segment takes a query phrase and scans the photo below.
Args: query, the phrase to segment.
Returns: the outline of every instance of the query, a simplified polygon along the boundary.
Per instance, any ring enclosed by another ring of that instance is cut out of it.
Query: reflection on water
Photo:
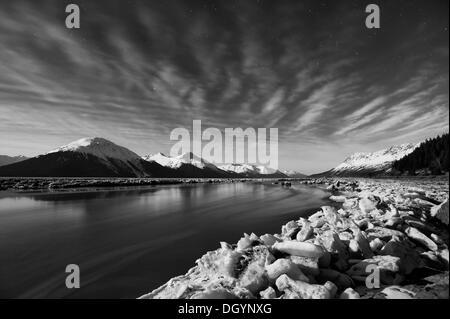
[[[182,274],[194,265],[195,260],[208,250],[219,248],[219,240],[235,243],[244,232],[261,234],[278,232],[282,223],[314,210],[325,203],[326,193],[320,189],[297,185],[292,188],[283,188],[278,185],[271,185],[247,183],[227,184],[200,184],[152,187],[136,189],[82,192],[25,194],[0,198],[0,297],[13,298],[21,297],[34,298],[135,298],[161,285],[171,277]],[[65,266],[72,263],[81,266],[81,288],[69,290],[65,286]]]

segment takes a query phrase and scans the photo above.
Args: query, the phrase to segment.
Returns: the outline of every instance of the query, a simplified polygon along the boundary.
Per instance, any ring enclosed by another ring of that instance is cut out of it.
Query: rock
[[[417,299],[449,299],[449,271],[445,271],[447,272],[424,278],[425,282],[426,281],[430,283],[422,287],[418,287],[415,297]]]
[[[272,247],[273,249],[290,255],[297,256],[315,258],[320,258],[324,255],[324,251],[322,247],[314,244],[302,242],[294,241],[286,241],[282,242],[275,243]]]
[[[445,243],[444,241],[439,235],[432,233],[430,236],[430,237],[437,245],[441,245]]]
[[[320,241],[322,245],[331,255],[331,263],[339,270],[345,270],[348,266],[347,261],[349,258],[349,254],[346,245],[340,240],[339,236],[336,232],[332,231],[325,234],[323,234]]]
[[[440,258],[442,262],[446,265],[447,269],[449,266],[449,251],[448,249],[445,249],[438,251],[437,254]]]
[[[365,232],[366,235],[368,240],[371,241],[377,238],[384,241],[388,241],[394,236],[401,237],[399,238],[404,237],[406,236],[403,234],[403,232],[387,228],[381,227],[375,227],[371,229],[367,229]]]
[[[276,293],[274,289],[272,287],[268,287],[268,288],[260,292],[260,295],[262,299],[275,299],[276,297]]]
[[[238,242],[237,245],[237,249],[238,251],[242,251],[252,247],[254,241],[252,240],[248,234],[244,234],[244,238],[243,236]]]
[[[299,227],[298,223],[294,221],[291,221],[286,224],[282,226],[282,234],[281,232],[282,237],[287,238],[292,238],[292,236],[298,232],[299,228]]]
[[[342,222],[341,218],[334,207],[328,206],[324,206],[323,205],[322,210],[324,213],[324,217],[326,221],[330,226],[334,227],[338,227],[342,226]]]
[[[448,226],[449,224],[449,205],[448,198],[447,200],[439,205],[433,206],[430,210],[430,212],[431,216],[438,219],[443,223]]]
[[[430,233],[435,232],[439,231],[438,230],[430,225],[428,225],[424,223],[419,220],[413,219],[414,218],[410,218],[406,220],[405,219],[405,223],[410,226],[416,228],[421,231],[424,232]]]
[[[253,247],[253,249],[251,252],[241,257],[240,261],[236,264],[242,265],[242,269],[238,268],[237,270],[238,284],[239,286],[248,290],[255,295],[261,290],[268,285],[268,279],[267,274],[265,268],[266,264],[271,263],[274,259],[268,250],[268,248],[264,246]]]
[[[352,239],[351,241],[350,239],[349,246],[349,251],[352,255],[356,255],[356,254],[361,251],[359,251],[359,246],[357,242],[355,241],[357,240]]]
[[[318,228],[322,227],[325,223],[324,214],[322,211],[320,211],[308,217],[308,221],[310,221],[313,228]]]
[[[296,240],[301,242],[305,241],[312,237],[313,233],[313,228],[308,220],[304,219],[302,219],[301,221],[302,223],[302,227],[301,229],[297,234]]]
[[[358,208],[358,199],[356,198],[347,198],[343,204],[342,207],[346,210],[351,210],[356,208],[357,206]]]
[[[291,261],[298,266],[303,273],[307,275],[317,276],[318,275],[320,271],[319,272],[318,258],[314,258],[295,256],[290,256]]]
[[[355,290],[351,288],[348,288],[342,292],[340,296],[340,299],[360,299],[360,295]]]
[[[378,252],[385,244],[386,243],[381,240],[382,239],[376,238],[370,242],[370,247],[373,252]]]
[[[408,227],[405,231],[408,237],[424,246],[425,247],[433,251],[434,251],[438,250],[438,246],[432,240],[415,228],[413,227]]]
[[[339,235],[338,233],[340,239],[345,243],[345,242],[349,243],[351,239],[352,240],[353,239],[353,235],[349,232],[345,231],[341,232],[339,232]]]
[[[369,195],[369,196],[361,198],[359,201],[359,207],[363,213],[367,214],[376,209],[380,202],[380,200],[378,197],[371,195]]]
[[[232,249],[224,247],[215,251],[208,252],[199,259],[197,260],[197,264],[199,271],[205,274],[205,276],[212,275],[216,276],[219,275],[221,276],[235,278],[235,266],[238,262],[242,255],[242,254],[232,250]]]
[[[358,249],[362,254],[364,258],[370,258],[374,255],[370,247],[370,244],[368,240],[361,231],[357,230],[354,230],[354,239],[357,244],[358,248]]]
[[[385,227],[394,228],[398,225],[402,223],[404,221],[399,217],[392,217],[387,220],[386,221],[384,225]]]
[[[325,288],[329,291],[331,299],[335,297],[338,290],[338,288],[333,282],[327,281],[324,285]]]
[[[380,254],[381,255],[398,257],[400,260],[399,264],[400,272],[407,275],[416,269],[425,266],[422,259],[417,251],[411,247],[411,244],[405,239],[401,239],[397,237],[394,237],[381,249]]]
[[[342,290],[347,288],[353,286],[353,281],[349,275],[348,277],[348,275],[332,269],[320,269],[320,273],[317,277],[317,281],[320,283],[324,283],[328,281],[332,282],[337,286],[339,290]]]
[[[321,285],[310,284],[302,281],[297,281],[293,280],[286,275],[281,275],[276,281],[276,285],[279,291],[283,291],[295,296],[300,299],[330,299],[330,291],[325,287]]]
[[[380,279],[381,283],[388,284],[396,284],[403,279],[398,275],[400,268],[400,258],[392,256],[383,256],[379,255],[372,258],[363,260],[352,266],[347,272],[348,275],[354,279],[363,280],[371,273],[368,269],[368,265],[376,265],[380,274]]]
[[[343,203],[346,201],[346,197],[344,196],[336,196],[332,195],[334,196],[330,196],[329,199],[336,202]]]
[[[382,291],[375,295],[374,299],[413,299],[415,295],[415,293],[411,291],[398,286],[391,286],[382,290]]]
[[[263,244],[270,247],[271,246],[280,240],[274,236],[270,234],[266,234],[262,236],[261,235],[260,239]]]
[[[270,282],[274,283],[276,279],[283,274],[288,275],[291,279],[309,282],[309,279],[302,272],[299,267],[295,264],[289,259],[285,259],[281,258],[283,259],[278,259],[273,263],[269,265],[266,265],[267,276],[268,276]]]

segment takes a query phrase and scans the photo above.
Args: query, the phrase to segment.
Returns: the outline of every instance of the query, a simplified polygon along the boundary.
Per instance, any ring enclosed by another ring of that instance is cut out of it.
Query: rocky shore
[[[234,245],[222,242],[219,249],[207,253],[196,261],[196,265],[185,274],[174,278],[152,292],[140,297],[144,299],[159,298],[194,299],[215,298],[274,299],[327,299],[331,298],[350,299],[383,298],[387,299],[436,298],[449,298],[449,275],[448,181],[366,180],[319,180],[302,181],[306,184],[320,184],[330,190],[331,200],[335,202],[336,206],[325,206],[309,217],[291,221],[283,226],[280,234],[245,235]]]
[[[120,187],[146,186],[159,185],[189,184],[196,183],[232,183],[236,182],[247,181],[248,179],[214,178],[69,178],[40,178],[36,177],[32,178],[14,177],[16,178],[0,177],[0,190],[26,191],[39,190],[58,190],[82,188],[97,188]]]

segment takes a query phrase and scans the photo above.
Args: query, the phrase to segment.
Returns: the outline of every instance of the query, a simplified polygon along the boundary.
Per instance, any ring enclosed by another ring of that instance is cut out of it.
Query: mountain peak
[[[91,154],[103,159],[109,158],[113,158],[122,160],[126,161],[139,159],[138,155],[124,147],[118,145],[106,139],[98,137],[85,137],[60,147],[51,151],[45,154],[61,152],[77,152],[85,154]]]
[[[409,154],[417,148],[419,144],[412,144],[404,144],[391,146],[385,149],[370,153],[371,152],[366,153],[360,152],[355,153],[346,158],[343,162],[331,171],[331,173],[339,175],[359,173],[382,172],[386,173],[390,171],[393,162],[400,159]]]

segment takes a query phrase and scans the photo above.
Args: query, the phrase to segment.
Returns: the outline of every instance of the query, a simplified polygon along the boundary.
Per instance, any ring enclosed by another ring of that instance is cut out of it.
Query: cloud
[[[0,141],[0,154],[16,154],[35,155],[84,136],[97,135],[116,141],[139,153],[166,152],[170,148],[169,133],[175,127],[190,127],[193,119],[201,119],[204,125],[219,127],[279,127],[281,166],[307,172],[326,170],[330,151],[335,161],[343,159],[348,151],[375,150],[386,143],[418,141],[431,134],[438,134],[448,126],[448,41],[448,17],[438,4],[422,7],[422,14],[417,19],[418,2],[406,8],[389,3],[389,10],[393,15],[401,11],[406,21],[385,17],[380,31],[367,30],[361,21],[360,9],[344,1],[207,1],[79,1],[82,11],[82,27],[78,31],[64,28],[64,5],[60,1],[48,0],[37,5],[30,1],[1,2],[0,8],[0,135],[9,137]],[[307,153],[308,161],[299,160],[299,154]],[[431,16],[427,25],[421,22]]]

